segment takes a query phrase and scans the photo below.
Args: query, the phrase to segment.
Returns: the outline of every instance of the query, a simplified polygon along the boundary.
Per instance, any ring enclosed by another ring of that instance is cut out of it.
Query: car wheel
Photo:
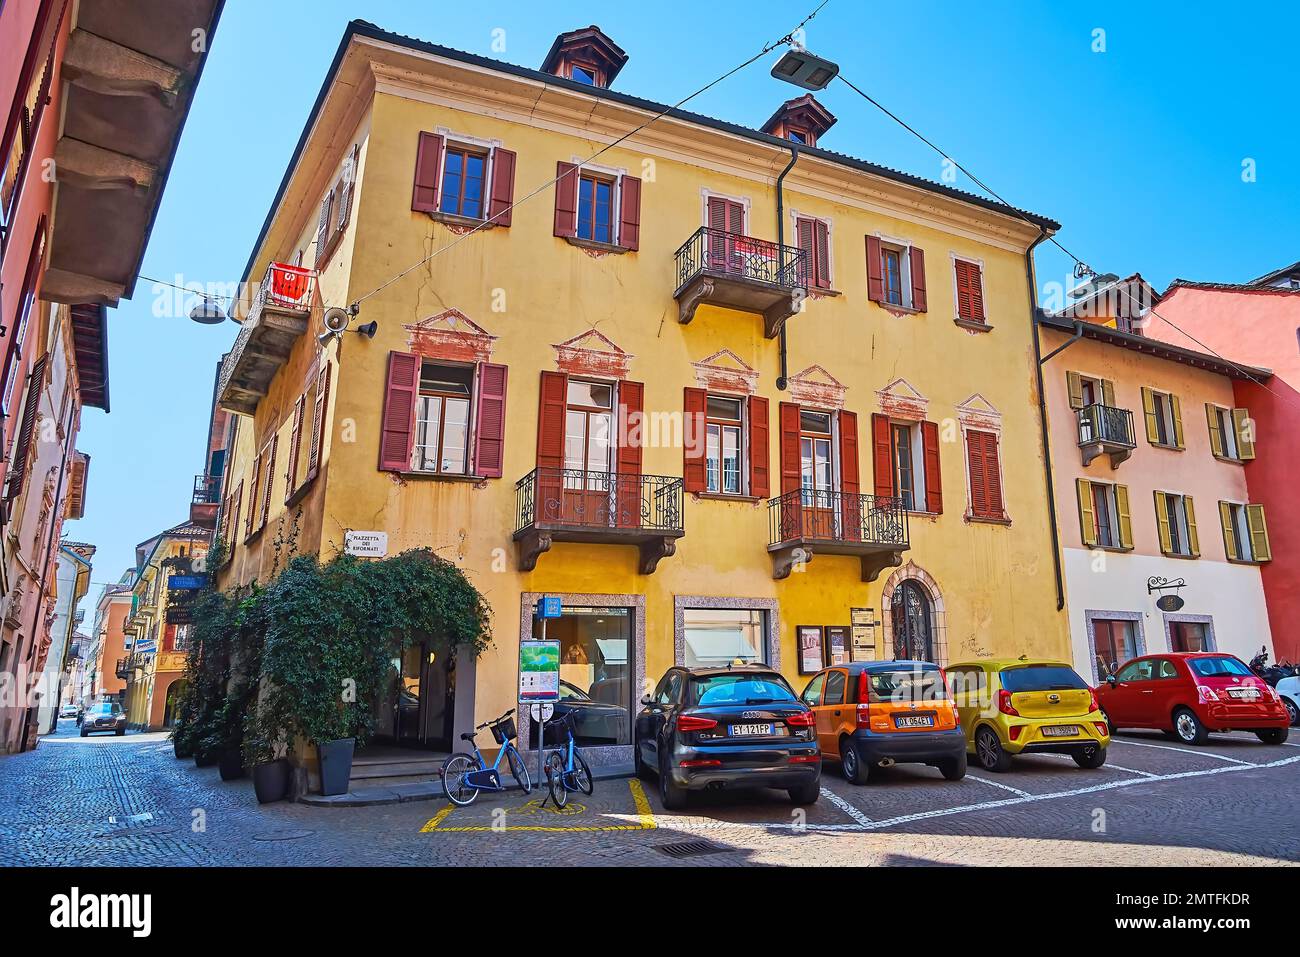
[[[939,762],[938,766],[944,778],[949,781],[961,781],[967,772],[968,764],[967,756],[964,752],[958,757]]]
[[[1103,711],[1103,715],[1106,723],[1108,736],[1114,737],[1116,733],[1116,727],[1108,716]]]
[[[1208,730],[1196,715],[1189,709],[1184,707],[1176,710],[1173,715],[1174,733],[1182,743],[1200,745],[1205,743],[1208,738]]]
[[[1289,730],[1286,728],[1279,728],[1275,729],[1268,729],[1255,732],[1257,737],[1265,744],[1278,745],[1285,743],[1289,736]]]
[[[867,783],[869,779],[869,771],[864,770],[862,759],[852,739],[846,737],[840,741],[839,747],[842,773],[847,782],[857,785],[861,785]]]
[[[1106,758],[1106,749],[1098,746],[1086,746],[1073,752],[1071,756],[1078,766],[1085,769],[1097,769],[1104,765]]]
[[[80,737],[84,737],[88,736],[88,732],[83,728],[80,732]]]
[[[1002,772],[1009,770],[1012,762],[1011,756],[1002,746],[996,731],[986,726],[979,729],[975,740],[977,760],[984,769],[989,771]]]
[[[661,802],[666,810],[681,810],[687,805],[687,791],[673,782],[665,762],[665,750],[661,744],[658,779]]]
[[[796,788],[789,789],[788,794],[792,803],[799,806],[811,805],[817,801],[820,795],[820,783],[818,779]]]
[[[116,729],[116,736],[124,736],[126,732],[126,728]]]
[[[641,755],[640,742],[634,743],[634,766],[635,776],[639,779],[645,781],[649,781],[653,776],[651,769],[642,759]]]
[[[1300,708],[1294,700],[1284,697],[1283,702],[1289,718],[1289,722],[1291,726],[1300,726]]]

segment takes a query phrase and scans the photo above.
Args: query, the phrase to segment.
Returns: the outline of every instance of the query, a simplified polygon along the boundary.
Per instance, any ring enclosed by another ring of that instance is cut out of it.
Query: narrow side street
[[[0,865],[282,865],[295,866],[493,864],[731,865],[745,863],[784,865],[1235,865],[1300,863],[1300,835],[1294,801],[1300,746],[1265,746],[1248,734],[1215,736],[1205,748],[1186,749],[1152,733],[1117,737],[1104,768],[1085,772],[1066,759],[1049,756],[1022,758],[1007,775],[969,774],[961,783],[944,782],[933,769],[899,766],[880,784],[854,788],[827,767],[821,799],[801,822],[783,795],[773,792],[700,798],[684,813],[665,813],[654,783],[623,779],[598,781],[593,797],[578,796],[562,814],[540,806],[541,795],[512,792],[457,810],[439,800],[350,809],[314,808],[289,802],[258,807],[249,781],[222,782],[216,770],[176,760],[164,733],[78,738],[73,721],[61,721],[58,734],[44,739],[34,752],[0,758],[0,792],[14,796],[0,811]],[[674,857],[672,845],[703,841],[692,856]]]

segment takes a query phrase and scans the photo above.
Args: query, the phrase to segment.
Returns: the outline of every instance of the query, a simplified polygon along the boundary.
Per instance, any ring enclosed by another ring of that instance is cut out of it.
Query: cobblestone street
[[[792,865],[975,864],[998,865],[1086,864],[1117,865],[1300,863],[1300,816],[1294,798],[1300,764],[1300,746],[1264,746],[1247,734],[1215,736],[1205,749],[1184,749],[1152,733],[1117,738],[1103,770],[1081,771],[1068,759],[1045,756],[1021,759],[1007,775],[971,774],[960,783],[945,782],[930,768],[896,767],[881,784],[854,788],[828,767],[820,800],[801,821],[781,793],[700,797],[686,813],[663,813],[652,781],[600,780],[592,798],[577,796],[563,814],[539,806],[541,794],[506,793],[454,811],[442,800],[342,810],[284,803],[258,807],[249,781],[222,782],[216,770],[176,760],[165,734],[80,739],[70,721],[64,723],[33,752],[0,759],[0,865],[407,865],[556,863],[641,865],[758,863]],[[674,858],[664,846],[702,840],[706,853]]]

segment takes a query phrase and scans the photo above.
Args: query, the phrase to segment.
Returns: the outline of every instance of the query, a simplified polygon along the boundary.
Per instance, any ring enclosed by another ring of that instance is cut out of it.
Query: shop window
[[[1171,649],[1176,652],[1191,653],[1209,651],[1214,650],[1210,645],[1206,625],[1200,622],[1180,621],[1170,621],[1169,626]]]
[[[469,461],[470,412],[475,370],[469,366],[457,366],[424,361],[421,368],[419,395],[417,401],[411,468],[415,471],[462,475],[468,473]]]
[[[633,610],[625,607],[587,607],[566,605],[560,618],[546,621],[546,638],[560,641],[560,700],[574,715],[575,738],[580,746],[630,745],[632,741],[633,692],[635,679],[632,634]],[[542,620],[534,618],[533,637],[541,637]]]
[[[1092,623],[1094,631],[1094,658],[1096,681],[1103,681],[1116,672],[1118,668],[1138,654],[1135,633],[1134,621],[1128,620],[1093,619]]]
[[[689,668],[717,666],[724,666],[735,661],[766,663],[768,659],[766,647],[766,613],[761,610],[731,609],[685,609],[683,613],[685,640],[684,665]]]

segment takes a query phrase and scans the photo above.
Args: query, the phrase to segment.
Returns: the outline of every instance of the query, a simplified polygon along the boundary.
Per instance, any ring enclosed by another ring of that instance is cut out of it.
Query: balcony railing
[[[1128,410],[1097,404],[1092,404],[1077,410],[1078,443],[1083,455],[1083,464],[1087,465],[1100,454],[1110,454],[1112,467],[1116,467],[1130,455],[1136,444],[1132,413]]]
[[[775,578],[785,578],[798,565],[810,562],[814,553],[856,555],[861,559],[862,581],[873,581],[884,567],[901,564],[901,553],[910,547],[908,513],[901,498],[835,491],[800,489],[769,500],[769,552],[773,553]]]
[[[520,569],[533,570],[539,555],[557,541],[639,545],[641,552],[641,573],[651,574],[660,559],[674,553],[676,539],[683,536],[683,480],[675,477],[550,468],[536,468],[516,484],[516,517],[514,538],[520,545]]]
[[[700,227],[676,252],[676,285],[674,296],[679,301],[679,323],[690,323],[699,304],[705,303],[760,313],[764,316],[765,335],[774,338],[787,318],[799,310],[801,298],[796,291],[806,286],[806,255],[802,249],[709,227]]]
[[[281,263],[271,263],[264,276],[233,347],[223,363],[218,386],[219,403],[224,408],[242,414],[252,414],[274,375],[287,360],[293,345],[306,331],[315,293],[316,274],[313,270]]]
[[[195,475],[192,504],[218,504],[221,485],[221,476]]]

